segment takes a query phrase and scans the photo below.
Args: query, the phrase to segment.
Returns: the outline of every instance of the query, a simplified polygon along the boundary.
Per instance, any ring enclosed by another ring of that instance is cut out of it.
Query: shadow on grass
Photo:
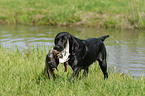
[[[36,83],[39,84],[42,82],[46,82],[48,79],[45,73],[45,70],[41,70],[43,71],[34,79],[36,79]]]
[[[66,82],[64,81],[71,82],[70,79],[69,73],[65,73],[64,75],[64,73],[60,73],[59,75],[59,73],[55,74],[56,78],[54,80],[50,75],[50,79],[48,79],[46,73],[45,75],[45,70],[42,70],[40,74],[35,77],[36,82],[38,85],[42,82],[48,82],[46,81],[55,82],[61,82],[59,81],[64,82],[62,81]]]

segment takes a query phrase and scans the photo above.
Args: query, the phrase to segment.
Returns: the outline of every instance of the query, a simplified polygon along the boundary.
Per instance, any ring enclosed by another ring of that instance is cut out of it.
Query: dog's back
[[[103,38],[99,39],[100,38],[96,39],[98,38],[91,38],[89,39],[88,39],[84,41],[86,46],[86,54],[84,58],[82,63],[84,68],[85,67],[86,67],[90,65],[97,60],[98,54],[100,53],[101,49],[104,44],[103,43],[104,39]]]

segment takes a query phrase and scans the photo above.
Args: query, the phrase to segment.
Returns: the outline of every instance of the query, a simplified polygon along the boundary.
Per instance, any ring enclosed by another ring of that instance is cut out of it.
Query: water
[[[142,76],[145,71],[145,31],[133,30],[110,29],[99,29],[95,28],[73,27],[72,28],[68,27],[58,27],[38,26],[33,26],[15,25],[17,26],[11,25],[0,25],[0,46],[3,46],[7,48],[15,46],[27,49],[33,46],[34,45],[46,45],[46,49],[51,48],[53,45],[53,40],[57,33],[64,31],[69,32],[73,35],[81,39],[85,39],[93,37],[97,37],[95,38],[105,35],[111,35],[111,37],[106,39],[104,43],[105,43],[107,49],[108,57],[108,66],[110,67],[110,71],[115,65],[117,70],[117,71],[121,73],[123,72],[125,73],[129,73],[133,76],[139,77],[137,76]]]

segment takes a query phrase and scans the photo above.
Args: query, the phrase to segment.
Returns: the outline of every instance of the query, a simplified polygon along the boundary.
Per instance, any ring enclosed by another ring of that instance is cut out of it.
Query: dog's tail
[[[107,36],[103,36],[99,38],[102,42],[103,41],[107,38],[111,36],[109,35],[105,35]]]

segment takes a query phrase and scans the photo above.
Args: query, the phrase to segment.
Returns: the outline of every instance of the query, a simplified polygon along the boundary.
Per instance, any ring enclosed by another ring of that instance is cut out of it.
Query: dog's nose
[[[55,45],[53,49],[58,51],[61,52],[64,48],[65,47],[61,44],[62,45]]]

